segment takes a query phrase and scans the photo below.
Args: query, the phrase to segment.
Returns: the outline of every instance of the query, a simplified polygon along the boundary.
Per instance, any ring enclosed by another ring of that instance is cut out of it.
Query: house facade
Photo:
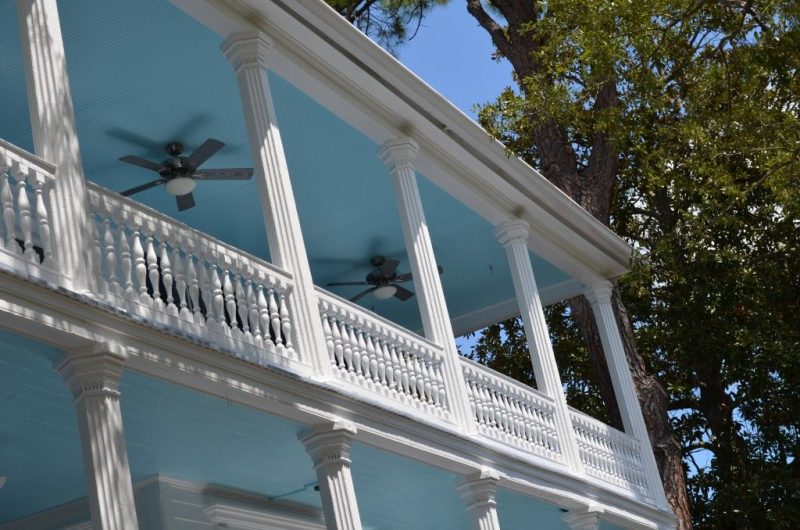
[[[627,244],[489,136],[476,124],[319,0],[17,0],[0,3],[0,236],[0,529],[393,529],[656,529],[674,527],[638,403],[611,304],[611,281],[625,272],[632,251]],[[594,311],[624,425],[623,433],[567,405],[544,316],[544,306],[578,295],[586,296]],[[459,355],[457,337],[515,315],[523,318],[537,388],[531,388]]]

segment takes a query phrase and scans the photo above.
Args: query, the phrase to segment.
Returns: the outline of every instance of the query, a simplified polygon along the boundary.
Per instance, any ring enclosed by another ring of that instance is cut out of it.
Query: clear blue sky
[[[513,84],[510,65],[505,61],[498,62],[492,59],[494,48],[488,35],[466,11],[466,0],[452,0],[445,6],[434,9],[424,21],[416,36],[399,50],[399,59],[409,68],[463,111],[474,118],[473,105],[493,101],[505,87]]]

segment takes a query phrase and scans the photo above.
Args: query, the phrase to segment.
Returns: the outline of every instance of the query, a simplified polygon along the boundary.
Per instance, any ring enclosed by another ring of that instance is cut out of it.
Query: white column
[[[667,503],[654,455],[629,366],[611,300],[613,285],[606,280],[591,287],[586,293],[586,297],[591,305],[602,344],[625,432],[638,440],[642,448],[642,463],[649,490],[653,498],[659,506],[666,507]]]
[[[413,281],[422,321],[425,337],[444,348],[443,369],[449,406],[456,422],[470,432],[475,430],[475,420],[470,408],[458,353],[430,236],[426,222],[416,179],[414,164],[419,147],[410,137],[387,141],[379,150],[379,156],[391,171],[403,234],[413,276]]]
[[[350,448],[357,429],[353,424],[340,420],[332,422],[316,426],[309,431],[300,435],[299,439],[305,446],[307,452],[312,460],[317,476],[325,521],[327,530],[358,530],[362,529],[350,466]]]
[[[118,382],[122,372],[125,353],[118,347],[107,344],[100,344],[86,349],[71,350],[57,368],[73,393],[77,416],[87,483],[92,525],[95,530],[128,530],[138,528],[119,401]]]
[[[570,530],[599,530],[601,519],[601,515],[605,512],[600,506],[590,506],[587,508],[571,510],[562,516],[562,520],[566,523]]]
[[[522,220],[512,220],[496,226],[495,235],[506,251],[521,316],[523,320],[530,355],[538,389],[554,399],[556,407],[556,424],[561,452],[567,465],[571,466],[577,472],[583,471],[577,444],[549,334],[541,301],[530,259],[527,243],[530,232],[529,224]]]
[[[55,251],[60,271],[70,278],[72,289],[87,290],[92,284],[92,266],[86,262],[91,259],[91,225],[87,210],[87,195],[78,141],[56,0],[17,0],[22,56],[25,72],[35,154],[57,167],[52,200],[53,241],[58,241]]]
[[[283,146],[267,78],[267,56],[272,42],[261,32],[244,32],[231,34],[222,45],[222,50],[234,68],[239,87],[265,222],[271,259],[274,264],[293,275],[292,305],[297,349],[304,361],[311,361],[318,376],[330,375],[331,370],[309,264]]]
[[[464,502],[468,512],[473,530],[499,530],[500,526],[496,506],[496,489],[500,476],[495,470],[485,468],[475,475],[467,477],[457,488]]]

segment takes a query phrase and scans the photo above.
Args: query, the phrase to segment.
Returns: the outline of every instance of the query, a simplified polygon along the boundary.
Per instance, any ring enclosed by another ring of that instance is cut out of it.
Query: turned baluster
[[[322,320],[323,332],[325,339],[326,343],[326,347],[329,357],[329,361],[333,367],[335,365],[335,356],[334,351],[335,347],[333,337],[333,333],[332,328],[330,324],[330,318],[327,314],[323,313],[321,320]],[[328,304],[323,303],[325,307]]]
[[[352,343],[350,339],[350,333],[348,325],[346,324],[344,320],[339,320],[343,347],[343,357],[348,375],[348,379],[352,379],[354,371],[354,364],[352,347]]]
[[[258,308],[258,301],[255,288],[254,287],[254,281],[252,273],[249,272],[246,281],[246,292],[245,296],[247,301],[247,318],[251,335],[254,341],[257,346],[263,346],[263,339],[261,335]]]
[[[158,268],[158,262],[153,235],[155,228],[148,223],[146,227],[147,231],[145,235],[145,255],[147,264],[148,276],[152,290],[152,301],[155,307],[159,309],[163,309],[163,302],[160,296],[160,274]]]
[[[181,254],[180,245],[176,243],[173,245],[172,264],[175,286],[175,291],[177,295],[176,304],[178,307],[178,314],[182,320],[191,320],[191,314],[188,309],[186,267],[185,259]],[[180,242],[182,238],[179,235],[177,241]],[[187,254],[186,259],[190,259]]]
[[[133,296],[134,292],[132,275],[133,269],[133,265],[130,247],[127,237],[126,231],[127,219],[128,216],[126,210],[117,210],[115,218],[118,228],[117,242],[120,267],[120,278],[119,282],[125,296],[129,299]]]
[[[283,340],[281,336],[281,325],[279,308],[275,291],[275,286],[273,282],[270,282],[268,293],[268,302],[271,330],[274,337],[274,341],[280,351],[283,345]]]
[[[53,252],[50,221],[44,193],[45,180],[41,175],[36,174],[33,180],[33,184],[36,200],[35,212],[39,227],[39,238],[41,243],[43,254],[43,264],[49,266],[53,266],[52,258]]]
[[[209,284],[211,291],[211,304],[213,307],[213,315],[216,329],[220,332],[225,333],[227,326],[225,318],[225,301],[222,287],[222,283],[217,265],[210,261],[208,262],[209,270]]]
[[[242,324],[242,330],[245,340],[252,343],[252,336],[249,323],[249,314],[245,288],[243,283],[245,280],[241,274],[238,271],[234,278],[234,284],[238,318]]]
[[[168,228],[165,226],[161,226],[162,230],[159,236],[159,243],[161,278],[165,289],[166,301],[166,309],[169,314],[174,316],[178,316],[178,309],[174,302],[173,289],[173,282],[174,278],[171,259],[167,241],[168,237]]]
[[[383,349],[384,349],[385,367],[385,373],[386,383],[394,395],[396,392],[397,381],[396,372],[397,366],[396,353],[393,345],[388,342],[384,342]]]
[[[480,400],[478,399],[474,381],[470,379],[466,379],[466,385],[468,397],[473,413],[474,418],[479,425],[484,423],[483,411]]]
[[[341,332],[340,333],[339,323],[335,317],[331,317],[332,336],[334,344],[334,366],[340,370],[344,370],[346,373],[346,365],[344,361],[344,356]]]
[[[133,250],[133,258],[134,276],[136,280],[136,286],[138,289],[138,295],[141,302],[149,301],[147,289],[147,270],[144,250],[141,239],[142,238],[141,229],[141,221],[137,216],[133,216],[131,221]]]
[[[186,257],[186,274],[188,285],[188,289],[189,299],[191,306],[192,319],[194,323],[199,324],[203,323],[203,317],[200,305],[200,278],[195,263],[195,255],[190,251]]]
[[[279,292],[279,312],[281,323],[281,329],[286,348],[291,351],[293,349],[292,332],[288,301],[286,295],[285,289],[281,288]]]
[[[371,323],[367,323],[367,332],[365,335],[364,339],[367,355],[367,364],[366,362],[367,369],[366,376],[375,383],[380,384],[377,371],[378,365],[377,358],[377,354],[371,333],[372,333],[372,327]]]
[[[230,263],[228,258],[224,259],[223,277],[223,294],[227,318],[230,322],[228,330],[232,331],[234,335],[238,337],[240,333],[237,321],[237,307],[233,283],[231,278],[233,274],[230,268]]]
[[[376,339],[376,353],[378,361],[378,380],[389,389],[390,386],[389,379],[387,375],[387,366],[389,359],[388,349],[383,339]]]
[[[420,360],[422,375],[423,373],[424,390],[428,404],[436,405],[436,398],[434,397],[432,377],[429,368],[429,364],[425,357],[422,357]]]
[[[15,254],[20,254],[20,248],[16,240],[16,215],[9,177],[8,168],[4,165],[0,170],[0,202],[2,202],[2,212],[5,231],[4,245],[7,250]]]
[[[119,283],[116,274],[117,255],[116,242],[111,224],[111,211],[107,210],[103,212],[103,249],[107,272],[107,278],[110,292],[115,295],[119,295],[121,291]]]
[[[408,368],[409,382],[409,393],[412,397],[421,398],[417,392],[417,376],[416,357],[406,348],[406,359]],[[404,346],[408,349],[409,344],[404,340]]]
[[[23,254],[29,261],[38,263],[38,257],[33,247],[31,207],[27,191],[27,168],[23,171],[21,170],[17,180],[18,191],[17,202],[19,213],[19,220],[23,241]]]
[[[259,326],[263,335],[263,342],[268,351],[275,352],[275,342],[271,339],[270,332],[271,321],[269,311],[269,305],[265,294],[263,285],[259,284],[257,287],[257,301],[259,316]]]
[[[402,347],[402,341],[399,340],[397,350],[396,348],[398,360],[397,364],[400,370],[400,386],[399,390],[406,395],[411,396],[412,392],[411,391],[410,380],[407,362],[406,355]]]

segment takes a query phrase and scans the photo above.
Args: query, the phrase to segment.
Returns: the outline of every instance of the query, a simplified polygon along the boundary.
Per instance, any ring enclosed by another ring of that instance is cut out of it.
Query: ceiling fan
[[[184,148],[183,144],[176,142],[167,143],[164,150],[171,156],[160,163],[154,162],[132,155],[121,157],[120,161],[135,165],[158,173],[161,178],[122,192],[122,196],[128,196],[164,184],[167,192],[176,197],[178,210],[183,211],[196,205],[192,194],[196,185],[196,180],[246,180],[253,177],[253,168],[233,168],[200,170],[199,167],[222,148],[225,144],[217,139],[209,138],[189,156],[182,156]]]
[[[371,258],[370,263],[375,269],[368,273],[364,281],[327,283],[328,287],[341,286],[347,286],[366,285],[370,287],[349,299],[352,303],[371,293],[376,299],[383,300],[393,297],[405,302],[415,294],[399,284],[413,280],[412,273],[397,274],[398,260],[388,259],[379,255]],[[443,268],[438,266],[439,273],[443,274]]]

